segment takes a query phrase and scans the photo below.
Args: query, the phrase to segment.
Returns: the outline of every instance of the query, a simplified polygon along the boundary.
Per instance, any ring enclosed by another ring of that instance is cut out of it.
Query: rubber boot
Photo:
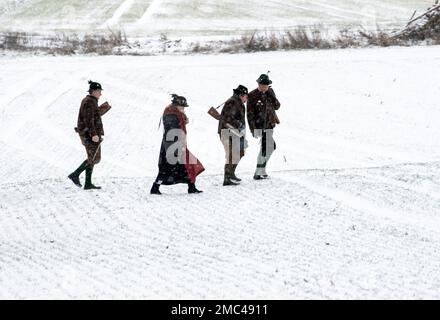
[[[232,166],[231,164],[231,169],[230,180],[235,181],[233,182],[238,182],[243,181],[235,175],[235,171],[238,165],[239,164],[233,164]]]
[[[224,171],[225,171],[224,175],[224,179],[223,186],[234,186],[239,185],[239,183],[231,180],[232,172],[232,165],[228,164],[225,164]]]
[[[69,175],[68,176],[68,177],[76,186],[81,187],[82,187],[82,185],[79,178],[80,174],[86,169],[88,165],[88,161],[86,159],[76,170]]]
[[[101,189],[101,187],[93,185],[91,179],[92,181],[92,177],[93,169],[94,167],[89,165],[86,169],[86,180],[84,188],[86,190],[97,189]]]

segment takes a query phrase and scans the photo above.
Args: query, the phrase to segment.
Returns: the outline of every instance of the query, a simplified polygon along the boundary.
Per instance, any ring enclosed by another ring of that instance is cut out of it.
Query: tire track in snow
[[[313,9],[310,5],[310,7],[292,4],[288,4],[284,1],[276,1],[272,0],[271,2],[279,4],[281,6],[286,6],[290,8],[295,8],[301,10],[306,13],[322,14],[325,15],[333,17],[340,18],[344,19],[344,21],[358,21],[354,17],[340,14],[337,12],[344,12],[344,10],[334,10],[334,12],[323,11],[319,9]],[[311,4],[316,6],[314,0]],[[332,9],[339,9],[336,7],[332,7]]]
[[[336,12],[341,12],[348,13],[355,16],[367,17],[368,18],[374,19],[378,18],[374,15],[363,12],[347,9],[321,2],[317,1],[313,1],[311,4],[315,6],[322,7],[320,8],[330,9]],[[339,16],[346,19],[347,20],[353,19],[353,17],[343,16]],[[316,11],[323,12],[322,10],[318,10]]]
[[[395,161],[404,162],[408,160],[408,153],[404,153],[395,151],[390,152],[389,148],[380,147],[375,145],[362,144],[353,142],[346,139],[335,137],[327,136],[323,134],[321,135],[314,134],[300,129],[295,128],[295,126],[289,126],[289,134],[299,140],[302,140],[307,142],[323,144],[329,146],[340,149],[347,149],[358,154],[372,155],[376,157],[386,157]],[[414,159],[414,161],[418,161],[420,159]]]
[[[0,97],[0,105],[4,108],[6,107],[19,97],[27,93],[30,89],[34,87],[38,84],[44,79],[48,77],[47,76],[51,75],[51,73],[45,73],[41,74],[41,72],[38,72],[38,76],[31,77],[26,79],[24,83],[20,83],[19,89],[18,89],[7,94],[6,96]]]
[[[428,229],[432,231],[439,230],[440,226],[440,219],[436,219],[428,225],[420,220],[419,218],[405,215],[389,207],[380,206],[358,195],[354,195],[353,193],[324,186],[311,181],[307,181],[307,178],[297,178],[289,175],[288,181],[293,182],[311,191],[333,199],[361,212],[378,217],[391,219],[395,221],[403,222],[409,225],[416,225],[421,228]],[[286,180],[286,178],[282,176],[281,180]]]
[[[185,186],[164,188],[164,197],[148,196],[149,179],[106,178],[104,182],[105,192],[85,192],[70,185],[68,181],[58,179],[0,186],[6,206],[0,215],[2,230],[0,259],[5,262],[3,272],[7,274],[12,270],[21,276],[20,281],[14,281],[14,276],[2,281],[0,297],[57,297],[82,298],[86,297],[129,298],[226,298],[231,295],[238,298],[293,297],[323,297],[372,296],[375,288],[382,288],[383,294],[416,292],[420,295],[435,296],[434,291],[428,289],[424,275],[417,285],[406,284],[395,291],[401,275],[411,276],[411,270],[418,271],[420,258],[430,254],[437,247],[433,244],[419,242],[415,237],[413,254],[419,255],[419,260],[397,255],[406,253],[408,243],[400,239],[401,228],[395,236],[385,229],[376,229],[381,225],[388,226],[383,218],[374,222],[375,229],[371,229],[370,218],[357,214],[355,220],[359,230],[357,234],[348,228],[351,222],[343,211],[330,212],[336,201],[311,192],[300,185],[275,178],[258,184],[246,179],[240,188],[224,188],[215,183],[221,176],[209,176],[199,180],[206,193],[199,196],[187,196]],[[388,254],[393,254],[409,268],[390,273],[383,268]],[[437,261],[430,261],[424,266],[429,272]],[[359,271],[353,263],[363,264]],[[365,288],[364,293],[355,291],[361,287]],[[382,275],[375,280],[375,273]],[[325,246],[326,240],[333,246]],[[438,281],[437,276],[429,281]],[[306,200],[310,206],[302,205]]]
[[[149,6],[145,12],[142,16],[136,23],[137,24],[142,24],[140,25],[146,24],[149,22],[151,22],[153,16],[158,10],[161,6],[163,1],[161,0],[152,0]]]
[[[37,102],[33,103],[30,112],[26,113],[26,117],[25,117],[19,121],[12,122],[12,125],[3,128],[2,136],[7,136],[10,138],[7,140],[13,139],[16,133],[28,122],[33,122],[45,117],[42,117],[43,111],[61,97],[68,93],[71,89],[71,84],[78,78],[76,74],[72,74],[59,84],[59,88],[63,88],[61,92],[57,90],[50,91],[47,95]],[[37,81],[42,86],[41,78]],[[23,94],[27,93],[29,91],[27,90]],[[54,79],[52,75],[50,79]]]
[[[102,29],[110,27],[112,27],[118,24],[121,17],[128,11],[129,11],[132,6],[134,2],[134,0],[125,0],[118,8],[114,13],[113,16],[100,26],[99,25],[98,29]]]
[[[19,120],[21,121],[13,122],[10,126],[6,126],[2,128],[3,130],[0,136],[1,141],[2,141],[11,148],[16,149],[28,154],[32,157],[37,157],[43,160],[54,167],[62,168],[52,157],[41,150],[36,148],[31,144],[27,143],[19,138],[19,132],[26,124],[31,123],[37,121],[46,107],[64,95],[72,89],[67,89],[60,93],[55,91],[53,94],[49,95],[47,99],[43,100],[43,102],[33,105],[33,109],[24,118]]]

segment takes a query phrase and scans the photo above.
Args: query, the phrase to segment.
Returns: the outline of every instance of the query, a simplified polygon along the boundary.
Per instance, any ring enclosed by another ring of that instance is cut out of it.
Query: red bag
[[[186,152],[186,159],[185,166],[189,176],[191,183],[195,183],[196,179],[197,176],[202,173],[205,169],[201,162],[187,149]]]

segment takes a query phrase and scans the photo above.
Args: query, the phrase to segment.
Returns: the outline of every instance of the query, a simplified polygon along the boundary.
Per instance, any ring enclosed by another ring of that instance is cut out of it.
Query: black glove
[[[266,91],[267,96],[271,98],[272,99],[276,99],[276,96],[274,90],[271,88],[269,88],[267,92]]]

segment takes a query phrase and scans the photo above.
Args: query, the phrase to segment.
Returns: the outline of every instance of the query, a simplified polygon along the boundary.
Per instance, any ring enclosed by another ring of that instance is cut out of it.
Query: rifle
[[[102,116],[108,112],[111,108],[111,105],[106,101],[98,107],[100,112],[101,117]],[[99,144],[94,154],[92,161],[94,161],[99,150],[100,150],[102,142],[103,142],[103,138],[101,136]]]
[[[271,124],[273,125],[280,124],[280,121],[277,115],[276,111],[272,105],[271,103],[270,105],[271,110],[273,113],[274,123]],[[269,97],[276,99],[275,93],[274,93],[272,88],[270,85],[269,93]]]
[[[92,159],[92,161],[93,163],[95,159],[98,152],[101,147],[101,144],[103,140],[100,140],[99,144],[96,150]]]
[[[275,124],[280,124],[280,121],[275,110],[273,108],[273,112],[274,120]]]
[[[210,114],[214,119],[215,117],[215,119],[220,121],[221,120],[221,116],[218,112],[217,109],[218,109],[223,106],[226,102],[225,102],[221,104],[217,107],[216,108],[212,107],[208,110],[208,114]]]
[[[208,114],[212,116],[215,119],[219,121],[224,121],[224,119],[221,115],[217,110],[219,108],[225,104],[226,103],[223,103],[217,107],[216,108],[212,107],[208,110]],[[230,124],[229,123],[225,123],[226,127],[235,135],[240,138],[242,138],[244,135],[240,133],[237,129]]]
[[[273,113],[274,123],[271,123],[271,125],[275,126],[276,124],[280,124],[280,121],[275,110],[271,104],[271,108]],[[275,94],[271,86],[269,86],[269,91],[267,92],[271,93],[269,95],[276,99]],[[267,72],[268,76],[271,71],[269,70],[268,70]],[[267,102],[266,104],[266,109],[267,107]],[[266,120],[265,118],[265,122],[266,124]]]

